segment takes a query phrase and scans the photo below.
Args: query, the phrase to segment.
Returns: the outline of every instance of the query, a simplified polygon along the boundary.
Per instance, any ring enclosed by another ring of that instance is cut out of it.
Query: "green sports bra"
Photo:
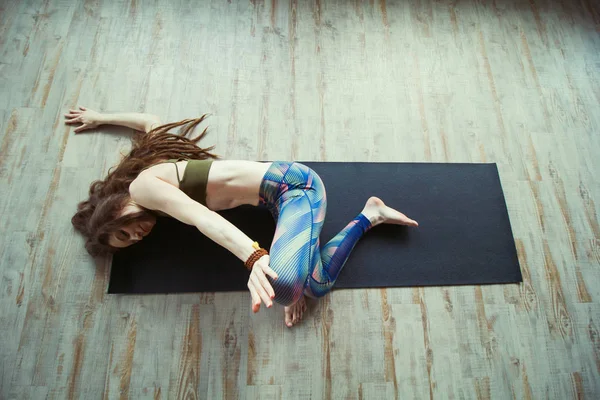
[[[189,160],[184,172],[183,176],[180,180],[180,174],[176,162],[185,160],[178,160],[172,159],[160,163],[173,163],[175,166],[180,190],[182,191],[194,200],[205,206],[206,206],[206,190],[209,172],[213,161],[212,159],[204,160]]]

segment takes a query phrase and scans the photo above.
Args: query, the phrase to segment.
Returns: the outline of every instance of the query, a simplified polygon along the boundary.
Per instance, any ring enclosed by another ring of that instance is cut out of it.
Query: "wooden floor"
[[[224,398],[271,399],[448,399],[598,399],[600,394],[600,7],[594,0],[376,1],[178,1],[50,0],[0,1],[0,399]],[[290,330],[283,325],[281,307],[252,315],[247,293],[139,296],[106,295],[110,260],[92,260],[84,250],[82,238],[73,231],[69,221],[92,180],[102,177],[128,148],[130,130],[105,128],[78,137],[62,123],[62,113],[78,104],[105,111],[144,111],[158,114],[166,121],[212,113],[207,144],[214,144],[226,158],[354,161],[498,162],[524,278],[523,285],[448,287],[337,291],[313,306],[304,324]]]

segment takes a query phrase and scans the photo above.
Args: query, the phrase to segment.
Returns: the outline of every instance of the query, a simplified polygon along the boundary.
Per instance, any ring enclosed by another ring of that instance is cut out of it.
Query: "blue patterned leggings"
[[[371,228],[370,221],[364,215],[360,214],[329,242],[320,249],[319,237],[326,214],[326,193],[323,183],[317,174],[306,166],[298,163],[274,162],[264,176],[260,189],[260,204],[268,207],[276,222],[276,231],[270,251],[270,267],[279,275],[276,281],[269,279],[275,292],[275,301],[286,306],[295,303],[303,293],[311,297],[322,297],[330,291],[352,250],[362,235]]]

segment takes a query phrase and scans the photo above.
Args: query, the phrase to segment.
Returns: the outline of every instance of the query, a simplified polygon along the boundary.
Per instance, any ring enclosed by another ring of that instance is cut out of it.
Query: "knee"
[[[272,281],[272,285],[275,293],[274,301],[284,306],[289,306],[297,302],[303,294],[305,281],[306,280],[289,278],[284,278],[280,276],[276,281]]]

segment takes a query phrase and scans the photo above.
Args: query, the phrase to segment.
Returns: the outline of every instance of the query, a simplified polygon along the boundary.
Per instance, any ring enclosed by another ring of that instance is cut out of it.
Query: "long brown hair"
[[[150,211],[146,210],[141,212],[119,217],[120,212],[130,200],[129,185],[144,169],[161,161],[172,159],[199,160],[219,158],[211,152],[215,147],[201,148],[196,144],[206,135],[208,127],[204,129],[201,134],[193,138],[185,137],[207,118],[206,114],[200,118],[184,120],[159,126],[144,134],[138,134],[132,140],[132,149],[121,161],[117,166],[110,169],[106,179],[93,182],[90,188],[88,200],[83,201],[78,204],[78,210],[71,220],[74,227],[87,238],[85,246],[88,252],[93,256],[103,255],[112,253],[118,249],[108,244],[109,236],[118,229],[134,221],[144,220],[150,218]],[[169,133],[170,129],[181,127],[178,134]]]

